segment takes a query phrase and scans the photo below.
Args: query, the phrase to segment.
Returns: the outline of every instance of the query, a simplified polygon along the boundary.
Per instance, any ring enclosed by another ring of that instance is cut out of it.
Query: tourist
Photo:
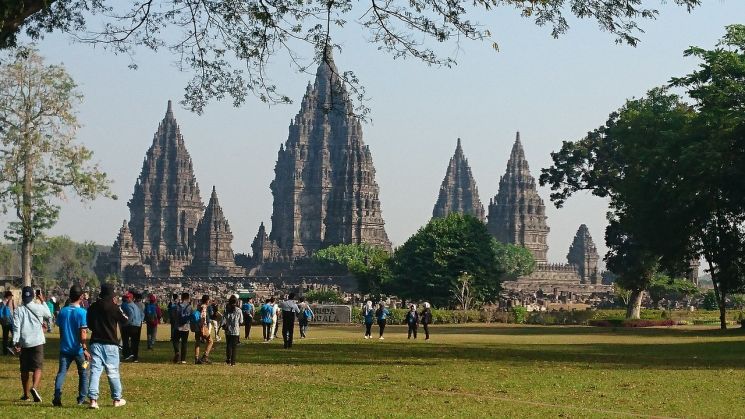
[[[301,297],[299,305],[300,310],[299,327],[300,334],[302,339],[307,338],[307,332],[310,320],[313,318],[314,314],[308,303]]]
[[[88,378],[87,369],[91,356],[86,345],[87,333],[87,312],[80,305],[83,292],[79,285],[74,285],[69,292],[69,304],[62,308],[56,320],[60,335],[60,348],[58,372],[55,381],[55,390],[52,405],[58,407],[62,407],[62,389],[69,366],[74,361],[77,367],[78,377],[78,389],[77,404],[82,406],[88,393]]]
[[[277,338],[278,328],[278,323],[280,312],[279,306],[276,302],[274,298],[272,298],[272,305],[273,311],[272,322],[272,326],[271,339]]]
[[[55,313],[55,303],[56,297],[50,297],[46,302],[46,306],[51,314],[51,318],[46,321],[46,329],[48,333],[52,333],[54,328],[54,320],[56,316]],[[37,291],[37,296],[39,295]]]
[[[81,298],[80,303],[80,307],[81,307],[86,310],[88,310],[90,306],[90,300],[89,294],[88,292],[84,292],[82,297]]]
[[[11,344],[11,337],[13,318],[14,312],[16,308],[12,291],[8,290],[4,294],[2,302],[0,302],[0,325],[2,328],[2,345],[3,355],[10,355],[12,351]]]
[[[217,342],[221,341],[219,334],[220,329],[219,325],[222,319],[223,315],[219,311],[217,303],[213,301],[213,303],[209,305],[208,311],[209,311],[210,324],[210,328],[214,333],[214,341]]]
[[[170,325],[170,338],[174,352],[174,356],[172,362],[175,363],[179,362],[179,349],[178,332],[180,316],[179,298],[177,293],[173,293],[167,307],[168,318]]]
[[[262,324],[264,343],[268,343],[271,339],[272,327],[272,323],[274,315],[273,298],[271,298],[267,300],[266,299],[260,310],[260,313]]]
[[[244,319],[242,311],[237,305],[240,300],[233,294],[229,299],[221,324],[221,327],[225,329],[226,345],[226,364],[234,367],[239,338],[241,329],[240,327]]]
[[[176,325],[176,339],[174,342],[174,347],[175,353],[173,361],[175,363],[179,362],[182,364],[186,364],[186,357],[188,337],[191,329],[191,319],[193,311],[190,301],[190,295],[187,291],[181,294],[181,301],[177,306],[177,317],[175,317]]]
[[[91,409],[98,409],[99,387],[100,377],[105,369],[107,376],[114,408],[123,406],[127,403],[122,397],[122,387],[119,372],[119,362],[117,326],[128,322],[128,318],[117,304],[112,285],[105,283],[101,286],[99,297],[90,307],[87,313],[87,323],[91,333],[90,346],[91,364],[90,381],[88,394]]]
[[[296,314],[300,314],[300,310],[294,299],[294,293],[290,293],[287,299],[281,302],[279,306],[282,312],[282,333],[285,350],[291,348],[293,343],[294,327]]]
[[[213,341],[209,330],[210,324],[209,308],[208,308],[210,299],[208,295],[203,295],[200,304],[196,310],[196,313],[192,317],[193,330],[195,334],[195,364],[210,364],[209,355],[213,345]],[[205,344],[205,349],[200,359],[200,354],[201,344]],[[197,324],[193,324],[195,320]],[[198,312],[198,318],[196,315]]]
[[[144,318],[144,314],[137,303],[134,300],[134,296],[131,292],[126,294],[125,301],[122,305],[122,310],[128,319],[125,327],[126,331],[123,337],[123,355],[124,361],[139,362],[139,344],[141,337],[141,328]]]
[[[146,324],[147,342],[147,350],[153,350],[157,337],[157,328],[161,321],[162,313],[160,308],[157,303],[157,298],[155,294],[149,294],[149,302],[145,305],[144,316]]]
[[[430,306],[430,303],[426,302],[423,304],[424,308],[420,316],[420,320],[424,330],[425,334],[425,340],[429,340],[430,337],[429,332],[429,326],[432,322],[432,314]]]
[[[383,337],[388,315],[390,317],[390,312],[385,308],[385,304],[382,302],[380,302],[377,310],[376,311],[376,316],[379,328],[379,340],[383,340],[385,338]]]
[[[362,315],[364,319],[365,329],[365,334],[364,339],[371,339],[371,329],[374,322],[375,316],[375,312],[372,301],[368,300],[363,307],[362,311]]]
[[[13,324],[13,344],[16,353],[20,352],[20,367],[23,392],[21,400],[28,401],[29,393],[35,402],[41,402],[42,399],[37,389],[41,381],[44,353],[45,337],[43,331],[43,322],[50,322],[52,315],[40,291],[35,299],[33,290],[29,285],[22,288],[22,305],[14,311]]]
[[[249,339],[255,311],[255,308],[253,303],[253,299],[249,298],[243,304],[241,308],[243,313],[245,326],[245,339]]]
[[[419,316],[416,310],[416,306],[411,303],[409,312],[407,312],[405,319],[406,323],[408,326],[408,339],[411,339],[412,333],[415,340],[417,337],[417,332],[419,320]]]

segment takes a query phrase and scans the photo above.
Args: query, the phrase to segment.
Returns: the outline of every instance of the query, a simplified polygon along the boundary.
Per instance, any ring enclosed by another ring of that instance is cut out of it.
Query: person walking
[[[425,334],[425,340],[429,340],[430,336],[429,331],[429,326],[432,322],[432,314],[429,302],[425,302],[423,305],[424,307],[422,312],[420,316],[420,320],[424,330]]]
[[[408,339],[411,339],[412,334],[415,340],[417,337],[417,333],[419,321],[419,315],[414,304],[411,303],[409,313],[408,311],[406,315],[405,320],[408,326]]]
[[[194,311],[190,302],[190,295],[187,291],[181,294],[181,302],[177,305],[176,330],[176,339],[174,342],[174,347],[175,353],[173,361],[176,363],[186,364],[186,357],[188,337],[191,329],[191,320],[193,311]]]
[[[149,301],[145,306],[144,313],[144,317],[146,325],[147,341],[147,350],[153,350],[157,337],[157,330],[162,318],[162,312],[157,303],[157,298],[155,294],[149,294]]]
[[[131,362],[139,362],[139,345],[141,337],[141,327],[144,320],[144,314],[135,300],[132,293],[126,294],[126,300],[122,305],[122,310],[128,319],[126,326],[126,334],[123,338],[123,353],[124,361]]]
[[[272,327],[272,321],[274,314],[273,299],[265,300],[265,301],[260,310],[260,314],[261,318],[263,333],[264,343],[268,343],[271,339]]]
[[[170,302],[167,307],[168,319],[170,327],[170,339],[173,347],[174,355],[172,362],[174,363],[178,363],[180,359],[179,343],[178,338],[178,331],[180,319],[179,294],[172,293]]]
[[[218,335],[221,329],[220,325],[223,315],[219,310],[217,303],[213,301],[212,304],[209,305],[208,312],[210,320],[210,329],[214,334],[214,342],[219,342],[223,339]]]
[[[253,303],[253,299],[249,297],[243,304],[241,308],[244,318],[245,330],[245,334],[244,339],[250,339],[250,333],[252,325],[255,312],[255,308]]]
[[[242,309],[238,305],[240,300],[233,295],[229,299],[221,323],[221,328],[224,328],[225,332],[226,346],[226,364],[233,366],[235,365],[236,353],[240,335],[241,328],[240,327],[244,320]]]
[[[273,307],[272,325],[271,338],[272,340],[278,337],[277,335],[279,327],[279,321],[280,311],[279,306],[274,298],[272,298],[272,309]]]
[[[372,301],[368,300],[363,307],[362,311],[362,315],[364,320],[365,328],[365,334],[364,339],[372,339],[371,333],[371,329],[375,319],[375,312]]]
[[[294,327],[295,319],[296,315],[300,313],[300,310],[294,298],[295,297],[294,293],[290,293],[287,299],[281,302],[279,306],[282,312],[282,333],[285,350],[291,348],[293,343]]]
[[[8,290],[4,294],[2,302],[0,302],[0,325],[2,328],[2,347],[3,355],[10,355],[12,350],[11,343],[11,335],[13,324],[13,317],[16,307],[12,291]]]
[[[46,321],[46,329],[48,333],[52,333],[54,329],[54,320],[56,316],[55,309],[55,297],[51,297],[47,300],[46,301],[46,305],[48,309],[51,314],[51,318],[50,319]]]
[[[209,314],[209,303],[210,299],[208,295],[203,295],[200,304],[197,309],[198,317],[194,314],[192,317],[193,330],[195,334],[195,364],[211,364],[209,357],[213,344],[213,341],[209,330],[211,322]],[[205,344],[205,350],[200,358],[200,350],[203,343]],[[196,325],[194,325],[194,321],[196,321]]]
[[[99,385],[101,374],[105,371],[107,375],[114,407],[120,407],[126,405],[126,400],[122,398],[122,388],[119,370],[119,361],[117,326],[128,322],[128,318],[117,304],[113,287],[106,283],[101,285],[99,297],[89,308],[86,319],[88,326],[91,331],[90,348],[91,361],[90,366],[90,380],[88,394],[91,409],[98,409]]]
[[[88,292],[84,292],[82,298],[81,296],[80,306],[87,311],[90,306],[90,299],[89,294]]]
[[[379,340],[384,340],[384,331],[386,326],[387,318],[391,313],[385,308],[385,304],[382,302],[380,302],[375,314],[376,315],[377,321],[379,328]]]
[[[300,314],[298,322],[301,339],[307,338],[307,332],[310,320],[313,318],[314,314],[308,303],[301,298],[298,305],[300,310]]]
[[[62,407],[62,388],[70,365],[75,362],[78,374],[78,389],[77,404],[82,406],[88,393],[88,378],[87,369],[91,356],[86,345],[87,333],[87,311],[80,306],[83,292],[79,285],[74,285],[69,292],[69,304],[61,309],[56,321],[60,335],[60,347],[58,372],[55,381],[55,390],[52,405],[58,407]]]
[[[20,353],[20,368],[23,393],[21,400],[28,401],[30,394],[35,403],[43,401],[38,391],[41,380],[44,354],[45,337],[43,330],[43,323],[51,321],[52,315],[44,301],[43,295],[39,292],[35,299],[33,290],[30,286],[26,286],[22,288],[22,305],[14,311],[13,320],[13,344],[16,353]]]

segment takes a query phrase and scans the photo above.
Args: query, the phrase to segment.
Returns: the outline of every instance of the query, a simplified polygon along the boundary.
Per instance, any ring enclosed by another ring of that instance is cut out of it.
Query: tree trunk
[[[643,295],[643,290],[632,290],[629,298],[629,302],[627,307],[626,318],[629,319],[640,319],[641,304]]]
[[[720,313],[720,327],[723,331],[727,329],[726,314],[726,305],[725,303],[726,299],[726,295],[724,291],[720,288],[720,292],[717,292],[718,300],[717,301]]]
[[[23,286],[31,286],[31,280],[32,278],[31,273],[32,259],[33,243],[30,238],[24,236],[22,240],[22,270]]]

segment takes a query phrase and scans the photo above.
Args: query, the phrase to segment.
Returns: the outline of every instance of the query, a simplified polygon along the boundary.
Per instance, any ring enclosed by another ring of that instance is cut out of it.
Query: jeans
[[[237,347],[239,340],[239,335],[226,335],[226,363],[229,363],[231,365],[235,365],[235,361],[237,349]]]
[[[379,336],[382,337],[383,337],[385,326],[386,328],[386,319],[380,319],[378,320],[379,332]]]
[[[183,362],[186,360],[187,343],[188,341],[189,331],[182,331],[177,331],[176,339],[174,342],[174,348],[180,356],[179,360]]]
[[[2,325],[2,347],[3,355],[8,355],[9,351],[8,352],[8,347],[10,347],[12,342],[10,338],[10,336],[12,327],[9,323],[9,325]]]
[[[295,313],[291,311],[283,311],[282,316],[283,325],[282,326],[282,333],[284,344],[284,348],[291,348],[293,343]]]
[[[429,339],[429,324],[427,323],[422,323],[424,329],[425,335],[425,339]]]
[[[309,323],[307,319],[300,319],[298,323],[299,325],[300,336],[305,339],[308,328],[308,323]]]
[[[371,337],[371,330],[373,323],[371,322],[369,323],[365,322],[365,336],[370,337]]]
[[[263,337],[265,341],[269,341],[271,337],[272,325],[271,323],[262,323],[263,333]]]
[[[92,357],[89,390],[88,396],[92,400],[98,400],[99,396],[99,383],[102,372],[105,370],[108,378],[112,400],[120,400],[122,397],[122,387],[119,372],[119,354],[117,345],[97,343],[90,344],[90,353]]]
[[[152,325],[152,326],[148,324],[147,327],[147,348],[151,350],[154,346],[157,336],[157,325]]]
[[[245,337],[247,340],[250,336],[250,333],[252,325],[253,319],[252,317],[246,317],[245,326]]]
[[[83,365],[85,360],[83,355],[72,355],[60,354],[58,373],[55,380],[55,386],[54,399],[61,400],[62,390],[68,369],[72,362],[75,362],[77,367],[79,381],[77,402],[79,403],[83,402],[88,393],[88,380],[89,378],[86,370]]]
[[[418,325],[415,323],[412,324],[408,324],[408,338],[411,338],[413,333],[413,336],[415,340],[417,337],[417,333]]]

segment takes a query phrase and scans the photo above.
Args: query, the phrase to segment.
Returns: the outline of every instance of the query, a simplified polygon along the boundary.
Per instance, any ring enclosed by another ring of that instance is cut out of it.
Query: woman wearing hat
[[[50,321],[52,316],[40,292],[34,299],[34,290],[29,286],[22,288],[22,306],[15,310],[13,320],[13,342],[16,352],[20,352],[20,365],[23,394],[20,400],[29,400],[29,395],[37,402],[41,402],[42,398],[37,390],[40,384],[43,364],[45,339],[42,327],[44,321]]]

